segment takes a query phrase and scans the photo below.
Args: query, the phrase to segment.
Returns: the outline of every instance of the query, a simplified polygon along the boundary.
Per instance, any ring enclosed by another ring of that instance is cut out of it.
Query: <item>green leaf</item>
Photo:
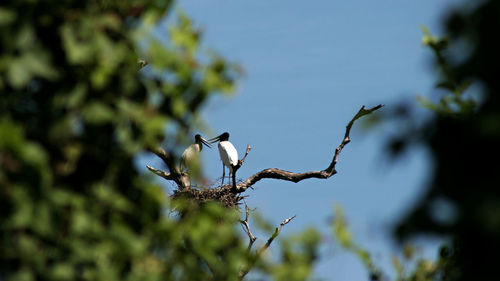
[[[110,107],[105,104],[101,102],[93,102],[84,107],[82,113],[84,120],[92,124],[100,124],[109,122],[115,120],[115,113]]]
[[[173,26],[169,30],[171,39],[174,45],[186,51],[189,56],[193,56],[193,55],[197,49],[198,45],[199,33],[193,26],[190,20],[186,15],[182,13],[178,13],[177,16],[178,21],[177,25]]]
[[[16,88],[20,88],[25,86],[35,77],[40,77],[48,79],[54,79],[57,77],[57,73],[51,65],[48,57],[46,54],[39,51],[32,51],[25,54],[21,56],[13,58],[9,63],[9,68],[7,73],[9,81],[12,86]]]
[[[67,59],[72,63],[77,64],[84,64],[89,62],[92,58],[93,53],[92,52],[92,47],[89,43],[82,41],[77,40],[77,34],[79,34],[78,30],[70,24],[68,23],[63,25],[61,29],[61,33],[66,54]]]

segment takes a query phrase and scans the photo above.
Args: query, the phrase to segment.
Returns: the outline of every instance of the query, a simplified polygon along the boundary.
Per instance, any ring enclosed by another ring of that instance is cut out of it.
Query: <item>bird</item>
[[[185,149],[181,156],[180,167],[181,165],[181,171],[184,171],[198,167],[198,158],[199,154],[202,150],[204,145],[210,148],[212,148],[211,147],[210,143],[199,134],[195,134],[195,142]]]
[[[229,140],[229,132],[225,132],[220,135],[209,140],[212,144],[219,141],[218,147],[220,158],[223,164],[222,167],[223,167],[222,184],[223,185],[225,174],[225,165],[229,170],[229,176],[234,173],[234,168],[238,163],[238,155],[237,151],[234,146]]]

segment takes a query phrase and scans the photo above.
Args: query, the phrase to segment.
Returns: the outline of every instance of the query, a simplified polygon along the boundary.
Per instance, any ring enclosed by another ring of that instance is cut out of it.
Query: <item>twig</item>
[[[248,205],[245,205],[246,212],[245,219],[246,220],[241,220],[240,223],[241,223],[244,230],[247,234],[249,238],[248,252],[250,250],[257,238],[253,235],[250,229],[249,222],[249,209]]]
[[[274,240],[280,233],[283,227],[296,217],[296,215],[293,216],[286,219],[280,223],[279,227],[276,227],[274,232],[271,237],[267,240],[266,244],[263,246],[258,250],[257,250],[255,255],[250,262],[250,263],[246,269],[242,270],[239,274],[240,280],[242,280],[248,273],[253,267],[263,252],[269,248],[271,244]]]
[[[168,180],[174,180],[174,178],[171,174],[161,170],[157,169],[154,168],[148,165],[146,167],[152,172],[155,174]]]
[[[244,157],[238,161],[237,165],[233,166],[232,167],[233,172],[232,173],[232,182],[233,182],[231,191],[234,193],[237,193],[236,178],[236,173],[238,169],[242,166],[245,160],[251,149],[251,145],[247,145],[247,148]]]
[[[238,169],[242,166],[247,156],[251,150],[252,149],[250,145],[247,145],[246,151],[244,157],[242,159],[238,160],[238,164],[235,167]]]
[[[294,182],[296,183],[305,179],[313,178],[326,179],[337,173],[335,166],[338,160],[338,157],[345,145],[347,145],[350,141],[350,136],[349,138],[350,131],[355,121],[363,116],[370,114],[382,107],[382,105],[378,105],[372,108],[366,110],[364,105],[350,121],[347,125],[344,137],[340,145],[336,149],[330,164],[326,169],[319,171],[313,171],[302,173],[295,173],[276,168],[271,168],[263,170],[251,176],[233,188],[236,193],[240,193],[252,186],[257,182],[263,179],[268,178],[284,180]]]
[[[279,234],[284,226],[285,225],[289,223],[290,221],[296,217],[296,215],[292,215],[294,216],[288,218],[281,222],[280,226],[275,228],[275,231],[272,236],[271,236],[263,247],[257,251],[256,255],[258,256],[267,249],[268,249],[271,244],[273,241]]]

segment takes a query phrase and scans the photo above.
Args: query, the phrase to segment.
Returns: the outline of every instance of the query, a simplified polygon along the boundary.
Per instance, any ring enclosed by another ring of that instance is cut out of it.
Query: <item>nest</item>
[[[220,187],[222,188],[208,189],[193,189],[189,188],[181,190],[175,190],[171,197],[174,199],[182,199],[190,201],[200,205],[210,202],[217,202],[222,205],[228,208],[235,208],[239,206],[241,201],[244,197],[239,195],[232,192],[230,188]]]

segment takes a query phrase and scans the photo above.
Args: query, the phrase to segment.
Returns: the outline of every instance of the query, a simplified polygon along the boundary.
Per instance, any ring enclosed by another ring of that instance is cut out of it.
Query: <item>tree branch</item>
[[[296,215],[292,215],[294,216],[288,218],[281,222],[280,226],[275,228],[275,231],[272,236],[271,236],[263,247],[257,251],[256,255],[258,256],[262,253],[267,249],[268,249],[271,244],[273,241],[279,234],[284,226],[285,225],[289,223],[290,221],[296,217]]]
[[[154,173],[168,180],[174,181],[178,186],[179,190],[182,190],[190,186],[190,181],[188,173],[182,173],[176,163],[175,157],[170,153],[169,153],[159,146],[155,148],[149,147],[148,150],[153,153],[161,159],[162,159],[165,164],[171,173],[167,173],[156,169],[152,170],[151,167],[147,166],[148,169]]]
[[[250,145],[247,145],[247,147],[244,157],[242,159],[238,160],[238,164],[235,166],[237,170],[238,169],[243,165],[243,164],[245,160],[251,149],[252,149]]]
[[[242,280],[250,270],[251,270],[262,253],[269,248],[271,244],[274,240],[280,233],[283,227],[296,217],[296,215],[293,216],[288,218],[281,222],[279,227],[276,227],[274,232],[270,238],[269,238],[264,246],[258,250],[257,250],[255,255],[252,259],[249,265],[246,269],[241,271],[239,274],[240,280]]]
[[[246,213],[245,220],[241,220],[240,223],[241,223],[244,230],[247,234],[249,238],[248,252],[250,250],[257,238],[253,235],[250,229],[249,222],[249,209],[248,205],[245,204]]]
[[[237,193],[236,178],[236,173],[238,169],[242,166],[245,160],[251,149],[251,146],[247,144],[247,148],[244,157],[238,161],[237,165],[231,167],[233,168],[232,179],[233,183],[232,188],[232,192]]]
[[[382,105],[378,105],[372,108],[366,110],[364,105],[360,109],[347,125],[344,137],[340,145],[335,150],[331,163],[326,169],[319,171],[311,171],[303,173],[295,173],[276,168],[271,168],[263,170],[251,176],[236,186],[235,192],[240,193],[245,191],[259,181],[266,178],[284,180],[294,182],[296,183],[305,179],[313,178],[326,179],[337,173],[335,167],[342,149],[351,141],[349,136],[351,128],[356,120],[377,110],[382,107]]]
[[[157,169],[154,168],[148,165],[146,167],[152,172],[155,174],[168,180],[174,180],[174,178],[171,174],[161,170]]]

